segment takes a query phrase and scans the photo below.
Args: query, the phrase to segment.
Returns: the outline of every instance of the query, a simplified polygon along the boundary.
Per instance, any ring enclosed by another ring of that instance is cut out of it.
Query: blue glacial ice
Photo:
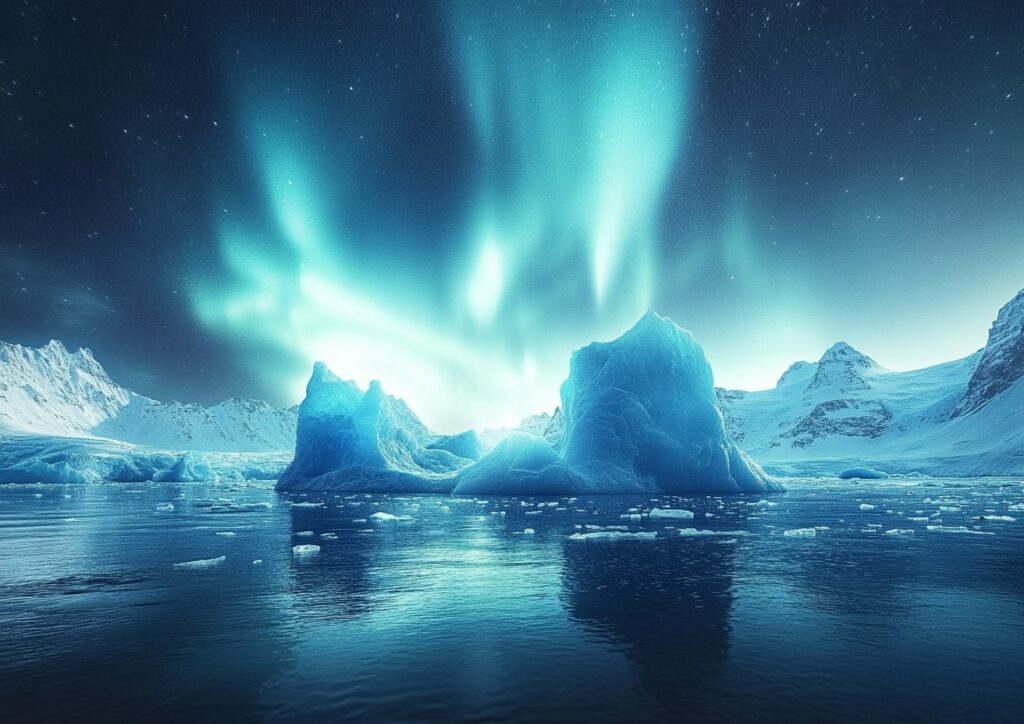
[[[458,470],[471,464],[474,459],[461,456],[474,454],[474,436],[457,436],[450,438],[433,434],[401,400],[384,393],[378,381],[373,381],[364,393],[352,382],[339,379],[321,363],[317,363],[307,387],[306,396],[299,410],[295,459],[278,481],[279,490],[338,490],[368,492],[450,492],[454,484],[453,477]],[[479,444],[476,440],[475,454],[479,455]]]
[[[555,444],[545,438],[525,433],[511,434],[483,457],[475,432],[446,437],[432,434],[402,401],[385,394],[375,381],[364,394],[355,384],[335,377],[321,362],[315,366],[299,416],[295,459],[277,484],[280,490],[328,489],[355,492],[453,492],[462,495],[506,494],[768,492],[782,489],[729,440],[715,400],[710,367],[694,337],[668,320],[648,311],[628,332],[612,342],[591,344],[573,353],[569,376],[561,387],[562,434]]]

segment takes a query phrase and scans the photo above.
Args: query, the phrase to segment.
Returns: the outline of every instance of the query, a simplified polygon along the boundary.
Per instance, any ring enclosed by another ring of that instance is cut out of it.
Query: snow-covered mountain
[[[291,451],[294,446],[297,409],[275,409],[263,401],[231,399],[211,407],[175,402],[162,403],[126,389],[115,383],[87,349],[70,352],[57,340],[37,349],[0,342],[0,432],[75,438],[104,438],[170,450],[249,452]]]
[[[951,417],[960,417],[979,410],[996,397],[1008,390],[1024,376],[1024,289],[1017,296],[1001,309],[990,330],[986,346],[964,394],[957,403],[951,413]]]
[[[849,464],[865,463],[893,472],[919,471],[940,474],[999,474],[1024,472],[1024,291],[999,311],[985,348],[966,358],[911,372],[891,372],[843,342],[832,346],[817,363],[797,362],[782,376],[775,388],[761,392],[716,389],[719,406],[731,435],[756,460],[776,472],[833,472]]]

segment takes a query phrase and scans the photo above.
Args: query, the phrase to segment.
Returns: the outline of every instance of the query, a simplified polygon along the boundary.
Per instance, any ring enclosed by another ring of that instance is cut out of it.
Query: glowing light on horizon
[[[389,270],[361,266],[359,250],[373,241],[346,232],[347,194],[365,172],[356,150],[328,160],[322,150],[332,131],[302,133],[292,115],[266,101],[267,83],[248,91],[245,138],[261,183],[265,218],[225,217],[218,237],[226,275],[198,274],[190,295],[197,318],[209,327],[274,351],[279,364],[253,358],[253,367],[270,382],[285,383],[298,397],[314,360],[323,360],[338,374],[362,385],[379,378],[386,391],[401,397],[436,430],[452,432],[474,426],[514,425],[524,416],[554,409],[571,350],[592,340],[611,338],[630,326],[652,303],[658,259],[657,212],[684,138],[691,70],[685,47],[695,41],[684,12],[671,5],[646,5],[621,18],[583,5],[595,30],[571,45],[564,38],[573,31],[574,13],[550,12],[542,7],[515,10],[503,3],[467,3],[445,6],[449,35],[477,156],[468,207],[451,209],[457,222],[452,240],[418,238],[416,229],[406,230],[419,248],[442,244],[461,249],[444,269],[422,270],[417,259],[395,258]]]

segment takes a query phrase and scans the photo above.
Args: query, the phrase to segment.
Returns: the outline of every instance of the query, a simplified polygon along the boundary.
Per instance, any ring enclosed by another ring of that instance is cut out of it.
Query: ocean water
[[[4,721],[76,720],[393,721],[681,720],[738,721],[842,720],[1019,721],[1024,714],[1024,509],[1024,483],[1018,480],[910,480],[868,482],[792,481],[790,492],[769,497],[448,498],[440,496],[282,496],[268,483],[0,487],[0,670]],[[628,526],[626,532],[654,532],[654,539],[578,540],[579,526]],[[619,519],[654,507],[693,510],[694,519]],[[222,557],[220,566],[180,569],[173,564]],[[378,510],[411,519],[376,523],[369,520]],[[293,545],[319,545],[319,554],[295,555]],[[265,503],[242,512],[223,512],[240,503]]]

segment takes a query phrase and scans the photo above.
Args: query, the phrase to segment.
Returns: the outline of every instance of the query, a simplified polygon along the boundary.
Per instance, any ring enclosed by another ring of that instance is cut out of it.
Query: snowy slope
[[[843,342],[831,347],[817,363],[799,362],[791,367],[772,390],[753,392],[717,389],[717,398],[731,436],[756,460],[777,473],[835,472],[851,464],[869,464],[891,472],[921,471],[937,474],[1024,474],[1024,291],[1000,311],[984,349],[966,358],[911,372],[890,372]]]
[[[43,347],[36,349],[0,342],[0,430],[5,432],[75,438],[97,437],[174,450],[251,452],[287,451],[293,448],[297,410],[274,408],[262,401],[232,399],[208,408],[196,404],[162,403],[132,392],[116,384],[86,348],[70,353],[59,341],[52,341]]]

